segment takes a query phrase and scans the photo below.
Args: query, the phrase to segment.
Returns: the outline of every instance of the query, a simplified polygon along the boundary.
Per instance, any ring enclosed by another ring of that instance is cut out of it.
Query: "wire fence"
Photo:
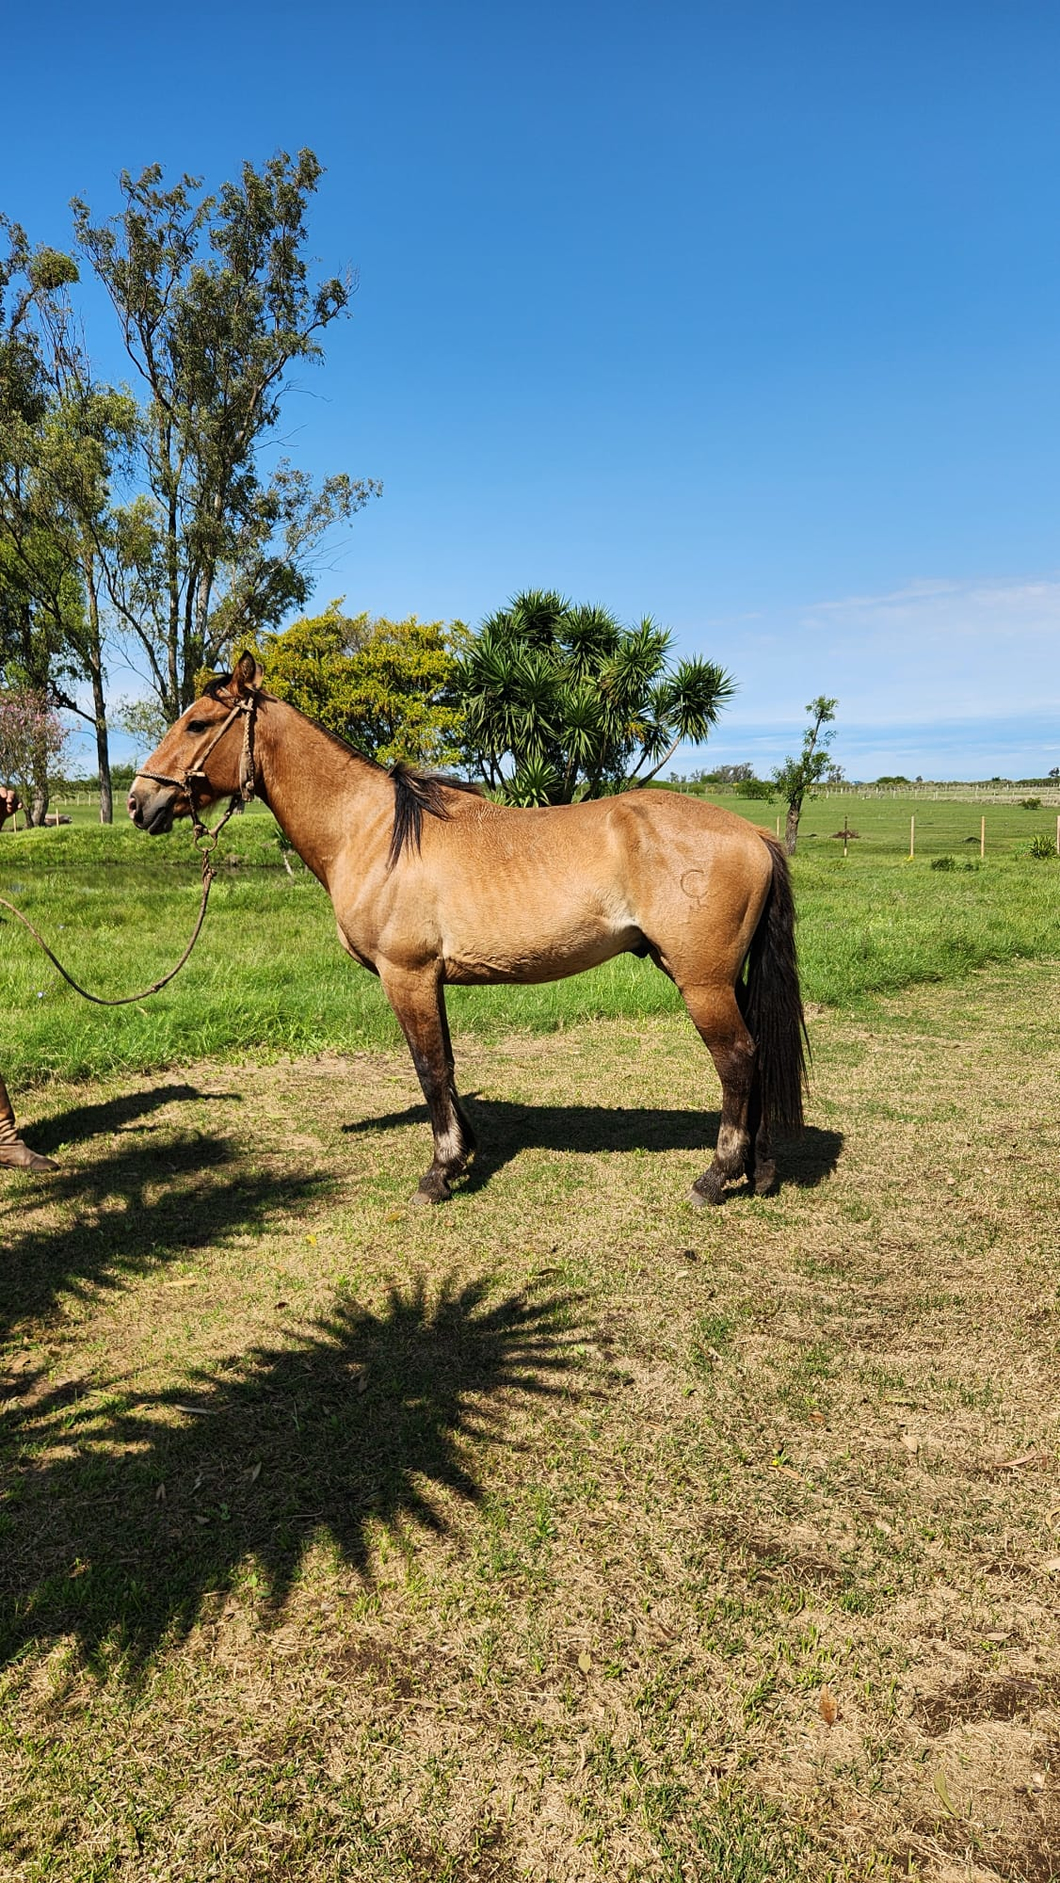
[[[920,782],[890,786],[858,783],[836,783],[816,788],[817,799],[921,799],[940,802],[967,802],[1022,805],[1029,799],[1037,799],[1042,807],[1052,806],[1060,809],[1060,782],[1017,784],[1006,781],[991,781],[983,783]]]

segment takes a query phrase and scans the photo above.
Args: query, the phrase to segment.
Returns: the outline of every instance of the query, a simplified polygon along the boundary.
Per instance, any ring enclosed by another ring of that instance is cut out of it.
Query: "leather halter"
[[[204,830],[195,801],[197,779],[209,789],[209,783],[204,764],[235,720],[242,714],[244,721],[238,788],[232,795],[225,822],[239,799],[245,804],[255,796],[253,741],[254,718],[258,702],[258,689],[251,689],[248,694],[237,698],[227,716],[193,764],[184,769],[178,778],[141,769],[136,775],[175,788],[187,797],[193,826],[197,836]]]

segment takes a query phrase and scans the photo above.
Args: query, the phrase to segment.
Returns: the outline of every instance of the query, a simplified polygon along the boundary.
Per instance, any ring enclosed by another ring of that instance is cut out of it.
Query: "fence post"
[[[981,815],[980,855],[981,859],[985,858],[985,815]]]
[[[1060,815],[1058,815],[1057,820],[1056,843],[1056,850],[1059,857],[1060,855]]]
[[[911,815],[910,822],[910,845],[909,856],[911,860],[914,857],[915,851],[915,815]]]

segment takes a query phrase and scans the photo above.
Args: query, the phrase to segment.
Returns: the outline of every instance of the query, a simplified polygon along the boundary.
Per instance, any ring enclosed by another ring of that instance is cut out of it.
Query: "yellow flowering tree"
[[[421,622],[415,615],[401,621],[343,613],[341,598],[319,616],[299,619],[284,631],[265,636],[262,657],[267,688],[384,765],[402,761],[428,766],[451,764],[460,758],[463,713],[447,699],[458,645],[466,631],[461,623]]]

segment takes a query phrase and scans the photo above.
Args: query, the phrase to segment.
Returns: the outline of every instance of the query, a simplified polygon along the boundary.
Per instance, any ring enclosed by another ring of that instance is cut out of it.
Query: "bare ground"
[[[406,1061],[370,1055],[236,1069],[213,1066],[46,1096],[32,1136],[63,1159],[56,1180],[4,1179],[0,1195],[3,1457],[0,1853],[10,1879],[548,1879],[810,1879],[914,1876],[940,1883],[1060,1878],[1059,965],[1026,964],[903,996],[866,1020],[817,1014],[810,1132],[783,1156],[781,1194],[697,1213],[683,1200],[713,1128],[714,1077],[687,1024],[664,1017],[457,1051],[485,1150],[466,1189],[441,1211],[406,1207],[428,1152],[425,1120]]]

